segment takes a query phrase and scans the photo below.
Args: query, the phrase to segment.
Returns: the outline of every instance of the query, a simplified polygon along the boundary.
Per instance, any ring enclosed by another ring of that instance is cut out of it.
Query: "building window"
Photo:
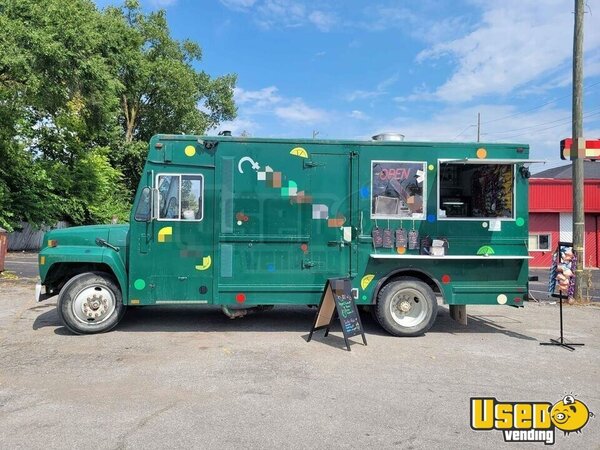
[[[528,242],[528,251],[551,251],[551,234],[530,234]]]
[[[423,192],[426,181],[426,162],[386,161],[372,161],[371,217],[375,219],[424,219],[426,207]]]
[[[157,175],[157,183],[159,196],[158,207],[158,220],[171,220],[200,221],[203,217],[203,175],[170,175]]]
[[[470,164],[446,162],[441,162],[439,170],[439,218],[486,219],[492,218],[503,219],[514,219],[514,164]]]

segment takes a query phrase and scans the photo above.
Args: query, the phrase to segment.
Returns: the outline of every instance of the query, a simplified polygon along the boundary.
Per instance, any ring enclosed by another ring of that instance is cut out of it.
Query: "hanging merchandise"
[[[382,229],[376,226],[372,231],[372,235],[373,245],[376,248],[381,248],[383,245],[383,236]]]
[[[395,235],[396,247],[397,249],[406,248],[408,243],[408,231],[402,228],[400,228],[395,231]]]
[[[418,244],[419,236],[418,231],[413,229],[408,234],[408,246],[409,250],[415,250],[419,248],[419,242]]]
[[[393,248],[393,237],[392,230],[388,228],[383,230],[383,234],[382,243],[383,248],[389,248],[389,249]]]

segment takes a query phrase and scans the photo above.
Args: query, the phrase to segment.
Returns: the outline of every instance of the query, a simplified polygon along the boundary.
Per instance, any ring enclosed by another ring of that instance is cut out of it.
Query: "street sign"
[[[591,140],[586,140],[585,145],[584,154],[578,156],[581,158],[594,161],[596,160],[600,160],[600,139],[595,139]],[[561,159],[566,160],[571,159],[571,150],[573,142],[572,138],[567,138],[560,141],[560,155]]]

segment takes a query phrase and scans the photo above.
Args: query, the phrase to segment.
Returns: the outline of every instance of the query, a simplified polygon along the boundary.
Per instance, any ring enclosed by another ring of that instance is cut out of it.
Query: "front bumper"
[[[35,296],[36,302],[40,302],[56,295],[55,293],[48,293],[47,290],[43,284],[37,283],[35,287]]]

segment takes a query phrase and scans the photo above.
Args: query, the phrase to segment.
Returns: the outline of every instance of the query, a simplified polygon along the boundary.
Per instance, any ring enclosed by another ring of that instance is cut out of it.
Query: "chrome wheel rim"
[[[412,327],[420,325],[426,318],[429,310],[426,298],[420,291],[410,288],[405,288],[398,291],[394,294],[390,303],[390,312],[393,319],[397,324],[403,327]]]
[[[98,324],[107,320],[116,309],[116,300],[112,291],[101,285],[92,285],[83,289],[76,294],[72,304],[72,311],[76,319],[80,322],[86,324]]]

